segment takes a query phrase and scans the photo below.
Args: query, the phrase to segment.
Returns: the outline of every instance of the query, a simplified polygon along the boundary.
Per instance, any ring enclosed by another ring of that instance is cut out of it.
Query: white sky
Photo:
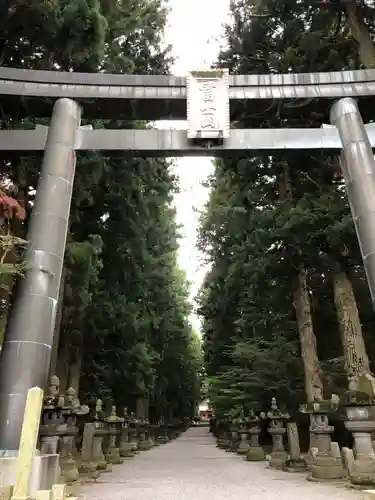
[[[215,60],[219,51],[220,45],[224,41],[219,37],[222,33],[222,24],[228,19],[229,5],[229,0],[169,0],[171,11],[167,30],[165,35],[166,43],[173,45],[172,54],[176,61],[172,71],[173,75],[185,76],[189,70],[198,69],[209,67]],[[176,160],[176,169],[180,182],[181,193],[176,196],[177,222],[182,225],[182,236],[179,254],[181,267],[186,270],[188,279],[192,282],[191,297],[195,296],[200,287],[206,271],[201,264],[201,256],[195,246],[199,215],[195,210],[202,208],[208,196],[208,190],[201,185],[212,171],[212,159],[206,158],[181,158]],[[158,128],[185,128],[184,124],[180,122],[158,122]],[[194,315],[191,319],[195,327],[199,330],[199,321]]]

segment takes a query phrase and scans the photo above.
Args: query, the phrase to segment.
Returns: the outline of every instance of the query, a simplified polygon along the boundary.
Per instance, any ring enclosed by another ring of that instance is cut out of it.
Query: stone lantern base
[[[375,459],[358,459],[360,460],[355,460],[349,474],[350,480],[353,485],[364,486],[375,486]]]
[[[285,466],[288,460],[288,454],[284,451],[275,451],[271,453],[269,457],[269,466],[272,468],[279,469],[283,469]]]
[[[247,453],[246,458],[247,461],[264,461],[265,459],[265,453],[262,447],[260,446],[250,446]]]
[[[126,442],[121,443],[120,452],[120,457],[123,459],[130,459],[134,458],[133,444],[130,442],[126,441]]]
[[[105,453],[105,458],[107,463],[118,465],[116,464],[122,464],[123,462],[120,456],[120,452],[119,448],[112,448],[107,450],[107,453]]]
[[[71,457],[65,457],[67,458],[60,459],[60,462],[61,474],[66,482],[67,483],[75,482],[79,477],[79,473],[76,461]]]
[[[318,454],[315,459],[312,463],[310,467],[311,475],[306,479],[311,480],[327,480],[340,479],[346,476],[341,459],[326,455],[320,455]]]
[[[240,443],[237,449],[237,454],[240,455],[247,455],[249,448],[249,444],[245,442],[240,442]]]

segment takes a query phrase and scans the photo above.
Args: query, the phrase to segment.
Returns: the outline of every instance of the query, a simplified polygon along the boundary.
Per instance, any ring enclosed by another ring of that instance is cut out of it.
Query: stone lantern
[[[105,456],[103,450],[103,442],[107,435],[106,430],[104,427],[105,417],[103,409],[103,401],[98,398],[96,402],[94,417],[95,431],[93,440],[92,457],[92,462],[97,470],[105,472],[110,472],[112,469],[112,465],[106,462]]]
[[[247,424],[248,430],[248,434],[250,437],[249,447],[247,452],[246,459],[248,461],[261,461],[265,460],[265,453],[263,449],[259,443],[259,439],[261,432],[260,419],[252,409],[248,415]]]
[[[348,472],[352,484],[364,486],[375,486],[375,455],[372,443],[372,432],[375,431],[375,422],[372,415],[372,410],[375,405],[375,398],[371,397],[367,394],[359,391],[347,391],[343,398],[343,402],[348,420],[345,423],[345,427],[352,433],[354,441],[353,452],[354,450],[354,461]]]
[[[60,464],[62,475],[65,479],[67,483],[76,481],[79,477],[79,473],[76,460],[75,459],[76,452],[75,439],[77,431],[76,423],[77,417],[89,414],[89,407],[86,405],[81,405],[77,396],[74,388],[71,387],[67,389],[65,398],[60,395],[58,405],[61,409],[62,419],[63,423],[59,426],[60,440]]]
[[[286,431],[285,422],[290,419],[289,413],[282,413],[276,402],[276,398],[272,398],[271,403],[270,410],[268,411],[266,416],[269,421],[269,427],[268,432],[272,437],[273,447],[270,454],[269,465],[270,467],[278,469],[283,469],[287,463],[288,459],[288,454],[285,450],[283,441]]]
[[[345,473],[341,458],[333,455],[331,449],[331,435],[334,430],[333,426],[329,426],[328,414],[338,411],[338,401],[333,397],[329,400],[322,400],[309,403],[300,407],[301,412],[310,415],[310,434],[315,448],[317,448],[317,453],[314,458],[310,461],[309,466],[311,474],[310,479],[324,480],[339,479],[345,477]]]
[[[132,449],[133,453],[138,455],[139,451],[138,420],[137,419],[134,412],[131,412],[129,416],[129,440],[132,444]]]
[[[237,449],[237,454],[242,455],[247,455],[247,454],[249,447],[248,439],[247,424],[247,417],[245,417],[243,408],[242,410],[241,408],[239,415],[237,419],[238,428],[238,432],[240,437],[240,441],[238,446]]]
[[[124,418],[117,416],[116,406],[112,406],[111,409],[110,415],[104,419],[108,426],[107,431],[108,440],[107,445],[107,449],[105,454],[105,458],[108,463],[115,464],[121,464],[122,462],[120,455],[120,451],[118,445],[118,436],[121,432],[120,429],[124,422]]]
[[[232,452],[237,452],[239,444],[239,432],[242,421],[241,417],[239,417],[240,413],[237,408],[230,411],[228,415],[229,427],[230,437],[230,441],[229,445],[225,451]]]
[[[124,419],[121,430],[120,444],[119,447],[120,457],[128,459],[134,458],[133,445],[130,440],[129,431],[129,417],[127,408],[125,407],[124,411],[124,415],[123,419]]]
[[[62,422],[62,415],[61,413],[62,409],[59,404],[63,402],[62,398],[59,397],[59,380],[57,376],[53,375],[50,380],[50,383],[47,394],[44,398],[40,430],[40,450],[41,454],[57,454],[58,450],[60,437],[59,432],[59,428]]]

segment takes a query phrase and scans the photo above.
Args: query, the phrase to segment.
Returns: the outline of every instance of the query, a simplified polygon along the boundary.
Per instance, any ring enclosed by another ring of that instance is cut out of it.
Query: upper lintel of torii
[[[91,126],[80,127],[74,149],[106,151],[112,155],[118,151],[140,156],[221,156],[239,154],[256,154],[261,151],[269,153],[288,150],[322,150],[336,152],[341,150],[342,144],[338,131],[335,126],[324,126],[320,128],[244,129],[231,128],[231,89],[245,96],[249,89],[258,94],[258,100],[267,100],[269,95],[278,100],[287,92],[301,95],[311,87],[317,98],[319,89],[324,89],[328,97],[352,95],[354,83],[346,83],[356,81],[362,93],[370,84],[375,86],[369,79],[375,72],[367,71],[297,75],[254,75],[238,77],[230,77],[228,70],[224,68],[192,70],[184,81],[184,87],[177,86],[177,94],[182,96],[186,111],[184,117],[187,121],[187,131],[179,130],[138,129],[116,130],[103,129],[93,130]],[[163,96],[163,91],[176,90],[172,85],[174,80],[179,86],[183,81],[174,77],[146,77],[110,75],[86,75],[88,82],[86,86],[90,91],[101,92],[106,96],[112,90],[106,86],[90,86],[89,81],[101,81],[105,78],[113,78],[116,83],[122,81],[123,85],[113,86],[118,92],[117,102],[120,110],[114,116],[118,118],[124,103],[130,97],[121,94],[123,88],[132,95],[131,104],[147,102],[151,110],[156,102],[168,105],[168,99]],[[31,152],[44,150],[48,128],[43,126],[37,126],[36,130],[0,131],[0,150]],[[76,100],[85,93],[75,84],[55,83],[71,79],[80,81],[84,76],[75,74],[49,73],[50,84],[23,82],[23,99],[31,85],[43,95],[50,95],[45,85],[51,85],[54,92],[70,92],[70,97]],[[95,101],[101,114],[111,97],[93,97],[91,104]],[[375,126],[371,124],[365,126],[371,146],[375,147]],[[88,101],[84,99],[82,103],[83,118],[87,116]],[[236,87],[236,78],[242,79],[243,85],[246,81],[248,86]],[[15,95],[18,91],[8,82],[7,89]],[[138,92],[125,82],[136,83],[138,78]],[[10,70],[25,78],[29,72]],[[25,105],[30,107],[30,101],[26,98]],[[160,87],[155,87],[157,81],[161,82]],[[342,103],[353,100],[341,99]],[[359,85],[359,79],[365,80]]]
[[[245,102],[251,99],[251,107],[254,113],[264,112],[281,100],[302,99],[318,101],[323,99],[329,101],[343,97],[370,97],[375,95],[375,70],[366,70],[320,73],[295,73],[264,75],[229,75],[225,69],[206,69],[190,72],[188,77],[161,75],[119,75],[109,74],[57,72],[26,70],[0,67],[0,98],[4,112],[13,111],[17,106],[36,117],[50,117],[53,102],[58,98],[67,97],[82,103],[85,118],[106,118],[150,120],[172,119],[185,120],[187,116],[187,99],[189,80],[200,74],[202,78],[226,80],[229,101],[230,121],[242,116]]]

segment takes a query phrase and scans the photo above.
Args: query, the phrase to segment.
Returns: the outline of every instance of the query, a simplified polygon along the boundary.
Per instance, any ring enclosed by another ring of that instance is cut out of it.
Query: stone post
[[[90,422],[84,424],[81,452],[79,467],[79,473],[83,474],[87,474],[91,477],[98,477],[97,469],[96,465],[93,460],[93,449],[96,427],[94,422]]]
[[[16,478],[12,498],[15,500],[27,500],[29,497],[29,483],[31,476],[33,465],[33,461],[36,449],[43,401],[43,390],[37,387],[28,390],[23,418],[23,422],[19,446],[19,451],[16,468]]]
[[[27,391],[34,386],[45,388],[47,384],[56,312],[68,226],[75,168],[75,146],[77,133],[80,123],[80,109],[77,103],[69,99],[59,99],[54,105],[52,117],[48,132],[40,179],[37,186],[36,195],[28,231],[28,247],[25,258],[27,273],[17,292],[9,317],[0,360],[0,450],[18,450]]]
[[[294,421],[287,424],[288,445],[289,449],[289,459],[286,466],[286,470],[289,472],[300,472],[306,470],[307,466],[306,462],[301,456],[299,437],[297,425]]]

